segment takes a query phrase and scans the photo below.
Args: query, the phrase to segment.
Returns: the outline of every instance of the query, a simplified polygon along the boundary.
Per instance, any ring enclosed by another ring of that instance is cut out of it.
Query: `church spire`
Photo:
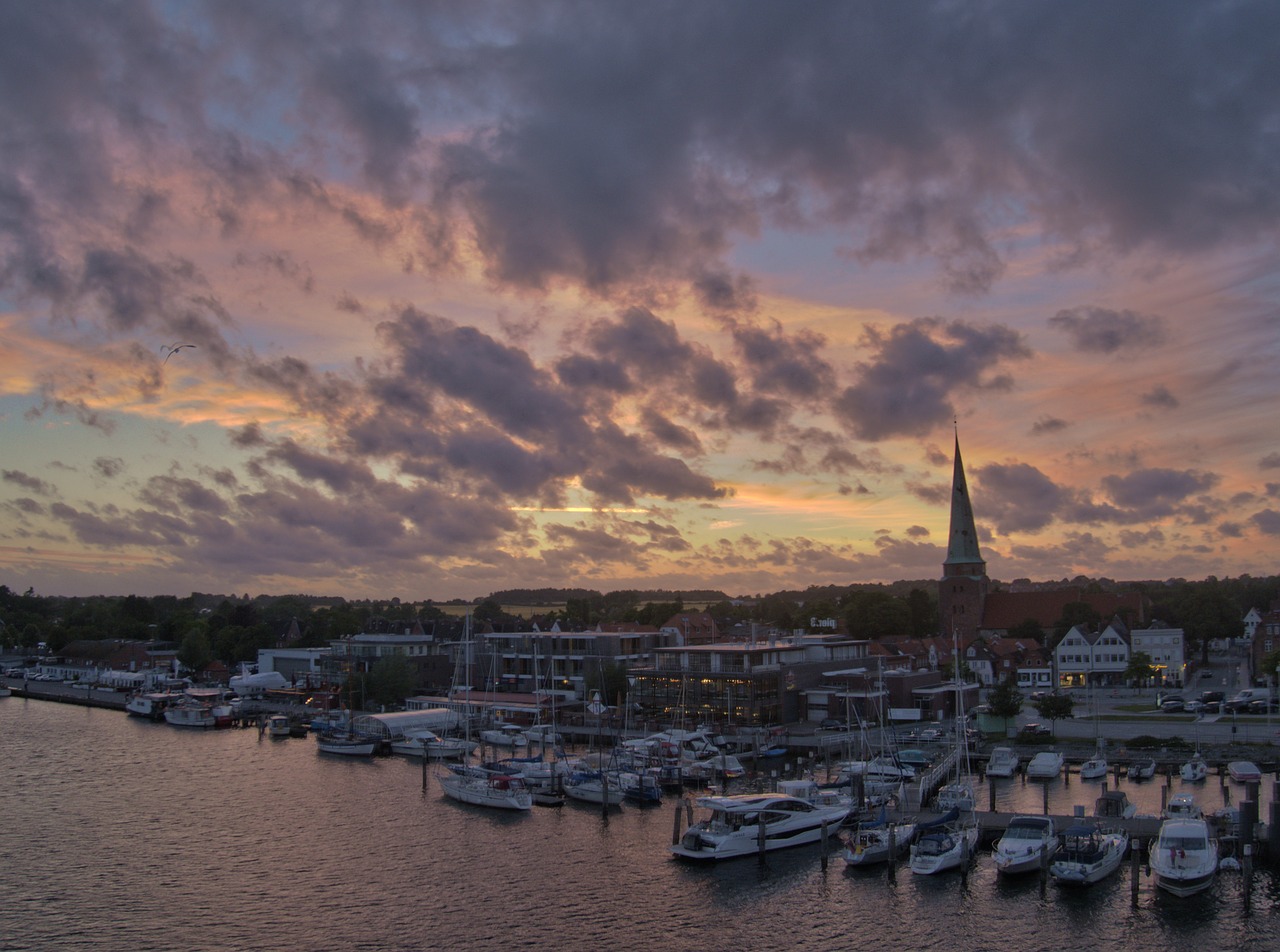
[[[953,483],[950,516],[950,531],[947,555],[944,565],[944,577],[965,576],[978,577],[986,575],[986,565],[980,553],[972,506],[967,487],[960,450],[957,430],[955,440]]]

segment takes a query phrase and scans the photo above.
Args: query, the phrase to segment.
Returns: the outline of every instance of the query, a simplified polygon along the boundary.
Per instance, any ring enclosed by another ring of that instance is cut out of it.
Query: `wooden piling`
[[[995,812],[996,808],[996,780],[993,776],[988,776],[989,808],[989,812]]]
[[[821,827],[821,867],[824,872],[828,870],[828,822],[824,820]]]
[[[673,823],[672,844],[674,846],[679,844],[681,835],[681,806],[678,802],[675,806]]]
[[[1250,907],[1253,868],[1253,848],[1251,843],[1245,843],[1242,852],[1242,872],[1243,876],[1242,889],[1243,906],[1247,912]]]
[[[1043,801],[1043,814],[1048,817],[1049,814],[1049,796],[1048,783],[1046,782],[1042,785]]]
[[[1137,907],[1139,899],[1139,875],[1141,844],[1141,839],[1135,838],[1130,845],[1130,889],[1131,905]]]
[[[889,848],[887,876],[890,882],[894,881],[896,874],[896,823],[891,822],[888,827],[888,850]]]
[[[764,864],[766,853],[766,824],[762,818],[758,821],[757,838],[758,858],[760,863]]]

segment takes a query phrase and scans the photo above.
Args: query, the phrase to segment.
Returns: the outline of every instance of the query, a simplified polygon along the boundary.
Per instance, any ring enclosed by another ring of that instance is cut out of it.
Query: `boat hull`
[[[1068,886],[1089,886],[1101,881],[1118,870],[1123,860],[1128,847],[1128,835],[1121,833],[1104,835],[1102,846],[1096,854],[1088,858],[1055,860],[1050,866],[1049,871],[1051,877],[1058,883]]]
[[[914,875],[934,875],[954,869],[959,869],[973,858],[978,839],[977,828],[968,828],[957,832],[945,834],[931,833],[921,837],[912,848],[909,867]],[[945,837],[947,841],[939,841],[937,837]]]

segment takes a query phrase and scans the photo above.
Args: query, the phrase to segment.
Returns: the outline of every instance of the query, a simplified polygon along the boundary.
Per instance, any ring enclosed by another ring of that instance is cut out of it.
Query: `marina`
[[[13,950],[54,948],[203,949],[489,948],[514,941],[573,949],[623,941],[656,949],[704,949],[709,943],[744,949],[788,949],[811,942],[856,949],[892,944],[926,948],[980,922],[993,948],[1056,947],[1087,941],[1099,947],[1123,940],[1133,951],[1164,949],[1169,932],[1206,947],[1237,948],[1270,940],[1280,883],[1273,866],[1257,865],[1246,910],[1243,873],[1222,871],[1207,889],[1183,899],[1165,894],[1145,871],[1139,872],[1137,903],[1131,902],[1128,868],[1082,891],[1040,893],[1037,877],[999,876],[986,835],[966,876],[888,876],[885,866],[856,867],[840,861],[841,837],[766,854],[711,864],[687,864],[670,856],[673,813],[687,802],[671,796],[662,807],[567,805],[505,812],[460,803],[446,796],[420,759],[317,757],[312,738],[273,739],[254,730],[184,731],[112,711],[9,697],[2,703],[7,745],[2,799],[7,900],[0,910],[0,930]],[[1060,778],[1043,785],[1014,777],[995,781],[999,813],[1038,814],[1046,791],[1056,826],[1081,806],[1089,813],[1101,785]],[[1242,800],[1246,788],[1229,779],[1190,787],[1207,812]],[[1122,784],[1142,814],[1159,814],[1163,789],[1184,792],[1176,775],[1169,783]],[[1271,777],[1262,784],[1262,811],[1271,809]]]

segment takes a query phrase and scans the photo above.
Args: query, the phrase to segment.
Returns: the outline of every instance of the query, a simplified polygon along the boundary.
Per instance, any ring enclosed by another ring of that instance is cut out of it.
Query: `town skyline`
[[[514,588],[760,592],[938,577],[947,551],[952,457],[958,432],[983,558],[993,579],[1191,579],[1271,575],[1280,559],[1280,447],[1276,443],[1280,302],[1274,63],[1280,60],[1280,8],[1264,3],[989,4],[980,18],[953,4],[815,5],[804,14],[765,3],[652,4],[585,15],[577,4],[257,8],[131,1],[110,10],[68,1],[0,7],[0,120],[0,444],[0,583],[46,595],[326,592],[345,598],[459,599]]]

